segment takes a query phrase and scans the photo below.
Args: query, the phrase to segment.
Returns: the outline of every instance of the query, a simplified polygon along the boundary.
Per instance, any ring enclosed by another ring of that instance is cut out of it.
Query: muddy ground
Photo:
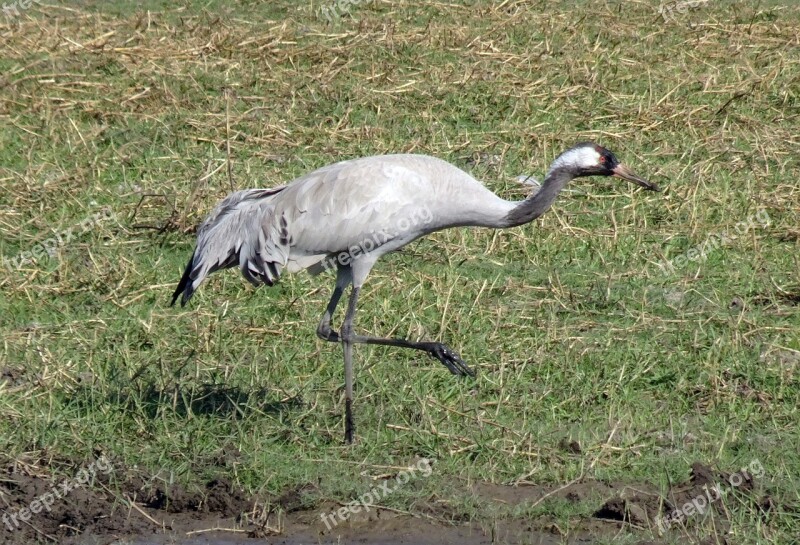
[[[0,481],[0,544],[59,543],[69,544],[154,543],[209,544],[265,542],[280,544],[321,543],[419,544],[560,543],[564,542],[586,544],[624,532],[643,539],[675,513],[676,509],[706,497],[718,534],[723,534],[728,514],[723,501],[717,499],[719,491],[732,491],[765,513],[776,507],[757,482],[757,472],[742,470],[723,472],[698,462],[687,468],[688,480],[675,484],[665,493],[649,483],[582,481],[563,486],[508,486],[486,483],[475,484],[470,491],[482,500],[520,506],[555,497],[572,502],[591,502],[598,507],[589,515],[564,528],[545,516],[534,520],[504,519],[486,523],[464,521],[454,524],[432,506],[411,516],[388,509],[376,509],[352,515],[348,520],[328,529],[320,516],[342,506],[327,501],[308,509],[308,495],[314,492],[312,487],[301,487],[272,498],[253,497],[225,480],[214,479],[195,491],[164,483],[137,470],[113,467],[114,482],[109,479],[109,460],[99,459],[78,464],[50,462],[50,466],[7,463]],[[51,478],[49,469],[83,478],[88,485]],[[681,531],[684,521],[674,520],[664,538]],[[86,467],[94,469],[87,474],[74,473]]]

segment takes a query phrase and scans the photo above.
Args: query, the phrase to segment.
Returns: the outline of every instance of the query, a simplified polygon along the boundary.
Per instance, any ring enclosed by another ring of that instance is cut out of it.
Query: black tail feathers
[[[174,293],[173,294],[170,306],[174,306],[174,305],[178,298],[182,295],[181,306],[182,307],[190,300],[194,292],[192,285],[191,271],[193,269],[194,253],[190,259]]]

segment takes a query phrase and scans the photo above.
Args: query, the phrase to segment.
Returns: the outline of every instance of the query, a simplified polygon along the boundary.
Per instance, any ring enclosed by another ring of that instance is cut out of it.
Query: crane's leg
[[[354,435],[354,422],[352,409],[354,376],[353,369],[353,344],[368,344],[390,346],[420,350],[436,358],[454,374],[461,376],[475,376],[475,372],[470,369],[457,353],[442,343],[423,341],[417,342],[400,339],[381,338],[354,334],[353,325],[361,286],[372,264],[368,263],[354,272],[352,267],[340,266],[337,270],[337,278],[335,288],[317,329],[317,334],[321,339],[332,342],[342,342],[344,355],[345,377],[345,443],[352,444]],[[346,288],[349,284],[353,286],[341,331],[337,334],[331,327],[331,318],[337,307]]]
[[[340,335],[343,344],[345,375],[345,442],[349,444],[353,443],[354,425],[352,410],[353,390],[353,384],[354,380],[352,358],[354,337],[353,332],[353,324],[360,287],[354,285],[352,289]]]
[[[339,342],[339,335],[331,329],[331,319],[346,288],[352,281],[352,270],[348,267],[341,267],[337,269],[337,275],[336,284],[330,300],[318,326],[316,332],[318,337],[324,340],[332,342]]]
[[[458,354],[443,343],[427,341],[422,341],[416,342],[403,339],[395,339],[374,337],[355,335],[352,340],[353,343],[360,344],[368,344],[400,347],[405,348],[409,348],[422,351],[437,359],[453,374],[459,376],[476,376],[475,372],[462,360]]]
[[[331,330],[331,319],[347,286],[353,282],[353,273],[350,267],[340,266],[337,270],[337,277],[335,287],[325,311],[321,319],[316,332],[321,339],[332,342],[343,342],[345,374],[345,442],[349,444],[353,443],[354,425],[352,412],[353,390],[352,342],[347,342],[345,334],[352,335],[352,323],[354,318],[358,293],[357,287],[353,289],[341,334]]]
[[[439,360],[452,374],[460,376],[475,376],[475,372],[470,369],[457,353],[444,344],[436,342],[425,341],[415,342],[402,339],[393,339],[365,336],[352,334],[352,322],[351,325],[351,335],[350,344],[367,344],[391,346],[420,350]],[[336,308],[345,288],[353,280],[349,270],[341,268],[337,276],[337,283],[330,301],[317,329],[317,334],[321,339],[333,342],[345,341],[330,326],[331,317]],[[348,312],[354,318],[355,310],[353,296],[351,296]],[[354,293],[357,300],[358,295],[356,291],[361,289],[354,287]]]
[[[343,294],[345,287],[340,287],[337,283],[327,307],[316,330],[317,336],[323,340],[334,342],[339,342],[339,334],[331,329],[331,318]]]

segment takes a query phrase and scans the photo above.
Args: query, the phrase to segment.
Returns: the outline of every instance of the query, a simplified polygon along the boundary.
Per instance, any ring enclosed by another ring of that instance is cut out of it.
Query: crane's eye
[[[606,158],[605,156],[601,155],[600,155],[599,159],[599,163],[601,164],[605,164],[607,159]]]

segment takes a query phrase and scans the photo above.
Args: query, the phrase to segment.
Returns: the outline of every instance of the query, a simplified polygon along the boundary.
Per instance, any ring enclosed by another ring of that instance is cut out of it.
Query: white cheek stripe
[[[600,155],[593,147],[582,147],[570,151],[557,158],[552,166],[551,171],[565,166],[576,167],[589,167],[598,165],[600,160]]]

